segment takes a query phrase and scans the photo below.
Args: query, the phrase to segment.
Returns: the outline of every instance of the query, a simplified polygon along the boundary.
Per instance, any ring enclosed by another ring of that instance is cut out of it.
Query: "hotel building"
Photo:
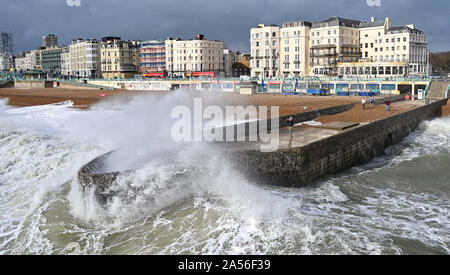
[[[28,53],[23,52],[19,53],[15,60],[15,66],[16,70],[21,71],[19,70],[25,71],[32,70],[36,69],[32,66],[32,60],[35,59],[34,55],[34,51],[32,52],[26,52]]]
[[[123,41],[118,37],[104,37],[101,44],[100,51],[101,68],[102,78],[110,79],[123,78],[133,78],[139,71],[139,41]]]
[[[93,39],[88,39],[86,40],[80,39],[76,40],[73,40],[71,45],[69,45],[69,68],[68,75],[75,77],[92,78],[96,78],[101,77],[100,64],[100,44],[97,40]]]
[[[310,52],[310,31],[312,24],[309,22],[299,21],[297,22],[291,22],[283,24],[280,30],[280,50],[279,48],[280,56],[280,64],[279,66],[282,77],[303,77],[309,74]]]
[[[145,41],[140,43],[139,48],[139,54],[140,62],[139,67],[142,74],[148,73],[163,72],[166,70],[166,55],[165,42],[161,40],[155,40],[151,41]]]
[[[311,36],[310,50],[311,62],[310,75],[319,76],[324,76],[329,75],[333,76],[337,75],[337,68],[338,62],[357,62],[361,56],[360,47],[360,37],[358,28],[361,23],[361,21],[340,18],[338,17],[332,17],[323,21],[312,24],[310,38]]]
[[[285,23],[281,27],[274,25],[267,25],[261,24],[251,30],[251,76],[256,77],[267,77],[338,76],[360,75],[365,77],[424,76],[429,73],[429,53],[426,35],[412,25],[398,26],[392,26],[392,21],[389,17],[382,21],[378,21],[374,18],[367,22],[336,17],[331,17],[323,21],[312,23],[302,21]]]
[[[426,76],[429,71],[429,53],[426,35],[412,25],[398,26],[392,26],[392,19],[387,18],[383,21],[378,21],[373,17],[370,22],[360,24],[360,34],[362,58],[358,62],[350,63],[343,63],[339,64],[339,75],[347,76],[380,77],[399,77],[415,75],[420,76]]]
[[[196,35],[195,40],[186,40],[168,38],[165,42],[166,50],[166,67],[169,75],[186,77],[193,76],[219,75],[225,73],[224,52],[227,48],[227,47],[224,41],[208,40],[202,35]]]
[[[275,77],[279,75],[279,67],[280,31],[280,27],[276,25],[269,25],[259,24],[258,27],[251,29],[251,53],[252,57],[251,64],[251,77]]]

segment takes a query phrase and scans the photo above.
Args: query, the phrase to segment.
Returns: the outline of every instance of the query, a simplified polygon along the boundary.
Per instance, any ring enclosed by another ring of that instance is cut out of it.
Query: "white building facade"
[[[280,31],[280,27],[276,25],[269,25],[259,24],[258,27],[251,29],[251,76],[254,77],[274,77],[279,76],[279,67]]]
[[[101,77],[100,66],[100,44],[97,40],[93,39],[83,40],[84,39],[73,40],[69,48],[69,66],[68,75],[75,77],[92,78],[97,78]]]
[[[14,67],[13,58],[14,57],[10,54],[6,52],[0,52],[0,72],[3,72],[8,71],[12,68]]]
[[[392,26],[392,21],[389,17],[382,21],[378,21],[374,18],[367,22],[336,17],[331,17],[323,21],[312,23],[302,21],[285,23],[282,27],[261,24],[251,30],[251,76],[256,77],[271,77],[336,76],[353,76],[358,75],[367,77],[427,76],[430,72],[428,44],[426,35],[413,25],[397,26]]]
[[[33,51],[25,53],[23,56],[20,56],[16,57],[15,62],[15,67],[18,72],[20,70],[25,71],[34,70],[33,63],[35,64],[35,55],[34,51]]]
[[[197,35],[194,40],[185,40],[177,39],[175,40],[170,38],[165,41],[166,51],[166,68],[170,76],[180,76],[184,77],[189,76],[203,76],[213,72],[216,76],[225,74],[224,54],[227,47],[224,41],[208,40],[202,35]]]

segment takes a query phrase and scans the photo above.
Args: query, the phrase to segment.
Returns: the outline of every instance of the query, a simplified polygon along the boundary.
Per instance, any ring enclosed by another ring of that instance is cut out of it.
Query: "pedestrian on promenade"
[[[386,111],[389,112],[391,108],[391,104],[389,99],[386,99],[385,103],[386,107]]]
[[[362,98],[362,106],[363,110],[365,110],[366,100],[365,98]]]
[[[374,104],[374,98],[373,94],[370,98],[370,106],[373,106]]]
[[[292,141],[292,129],[294,125],[294,121],[292,116],[289,116],[288,120],[287,118],[287,122],[289,130],[290,141]]]

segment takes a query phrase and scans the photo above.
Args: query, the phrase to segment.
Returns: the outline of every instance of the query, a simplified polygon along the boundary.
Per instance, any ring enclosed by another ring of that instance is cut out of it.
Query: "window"
[[[273,40],[272,42],[272,46],[276,46],[276,40]]]
[[[276,32],[273,32],[272,35],[272,37],[276,37]]]

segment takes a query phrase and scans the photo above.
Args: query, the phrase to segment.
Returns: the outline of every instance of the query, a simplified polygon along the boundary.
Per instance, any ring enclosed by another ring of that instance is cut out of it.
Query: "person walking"
[[[365,98],[362,98],[362,109],[365,110],[366,100]]]
[[[374,104],[374,98],[373,94],[370,98],[370,106],[372,107]]]
[[[287,118],[287,122],[289,130],[290,141],[292,141],[292,135],[293,137],[292,129],[294,125],[294,121],[292,116],[289,116],[288,120]]]
[[[385,103],[386,107],[386,111],[389,112],[391,108],[391,104],[389,99],[386,99]]]

